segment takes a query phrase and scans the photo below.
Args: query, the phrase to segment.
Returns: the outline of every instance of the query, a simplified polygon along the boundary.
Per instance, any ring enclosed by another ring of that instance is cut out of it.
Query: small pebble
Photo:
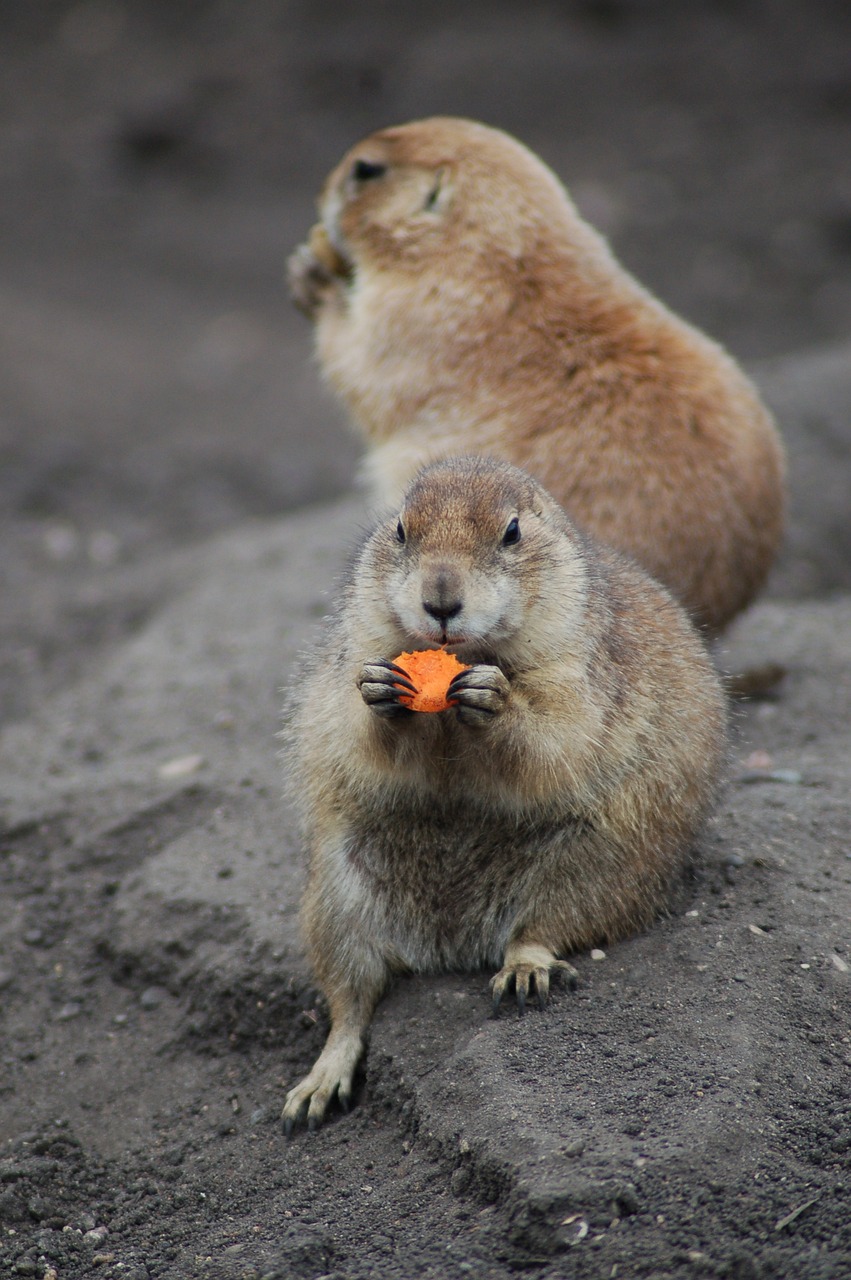
[[[24,932],[24,942],[32,946],[36,946],[40,944],[44,941],[44,931],[38,928],[33,928]]]
[[[849,964],[836,953],[831,953],[831,961],[835,968],[840,972],[846,973],[849,972]]]
[[[199,771],[205,762],[202,755],[188,755],[181,757],[175,758],[162,764],[157,771],[160,778],[166,780],[172,780],[190,776]]]
[[[14,974],[8,970],[0,970],[0,991],[7,989],[11,985],[14,980]]]
[[[600,949],[595,948],[590,951],[590,958],[594,961],[601,961],[606,959],[606,952]]]
[[[766,931],[759,926],[754,924],[749,924],[748,927],[749,931],[755,935],[764,937],[768,935]]]
[[[164,988],[156,986],[152,986],[144,990],[139,997],[139,1002],[142,1008],[148,1010],[155,1010],[162,1004],[163,1000],[168,994]]]
[[[80,1015],[82,1011],[82,1006],[80,1002],[75,1001],[71,1001],[62,1006],[56,1015],[56,1021],[69,1021]]]

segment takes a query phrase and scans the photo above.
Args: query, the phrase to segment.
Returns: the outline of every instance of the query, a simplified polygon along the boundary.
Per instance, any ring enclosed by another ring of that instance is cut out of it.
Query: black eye
[[[509,546],[517,544],[521,538],[521,532],[518,518],[514,516],[508,524],[505,530],[502,541],[504,546]]]
[[[361,159],[357,159],[352,168],[352,176],[357,182],[367,181],[381,177],[386,173],[386,166],[382,164]]]
[[[400,544],[404,545],[406,541],[406,534],[401,520],[397,523],[396,532],[396,538]]]

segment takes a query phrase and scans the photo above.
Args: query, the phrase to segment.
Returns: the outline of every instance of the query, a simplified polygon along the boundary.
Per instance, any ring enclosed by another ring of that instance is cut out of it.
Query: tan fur
[[[311,858],[302,919],[315,972],[329,1002],[332,1020],[330,1039],[310,1075],[289,1094],[284,1113],[288,1126],[305,1114],[317,1124],[336,1090],[345,1104],[373,1009],[393,971],[496,967],[495,999],[513,985],[522,1003],[531,987],[542,1003],[559,956],[639,931],[657,914],[713,799],[725,750],[725,700],[703,646],[679,605],[641,570],[578,532],[555,501],[529,476],[505,463],[479,458],[453,458],[426,468],[409,487],[398,516],[380,524],[363,546],[324,640],[296,679],[289,762]],[[402,651],[444,644],[471,668],[451,686],[459,705],[437,714],[418,714],[401,707],[390,661]]]
[[[319,204],[323,229],[342,265],[336,271],[304,245],[290,259],[290,277],[295,300],[314,319],[320,364],[370,445],[365,471],[381,498],[394,502],[422,463],[450,453],[493,453],[529,470],[552,492],[578,524],[604,542],[630,554],[673,591],[700,625],[717,632],[755,597],[775,556],[783,528],[784,464],[777,431],[752,386],[724,350],[666,309],[617,264],[604,240],[579,217],[565,190],[541,161],[509,135],[467,120],[437,118],[379,131],[352,148],[327,180]],[[385,167],[385,173],[359,177],[362,162]]]

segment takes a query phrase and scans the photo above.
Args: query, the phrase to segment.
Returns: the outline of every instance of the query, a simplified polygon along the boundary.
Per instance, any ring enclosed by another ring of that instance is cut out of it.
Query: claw
[[[416,694],[417,691],[415,686],[405,679],[399,678],[395,678],[392,683],[394,688],[400,688],[412,694]]]
[[[381,664],[395,676],[393,683],[414,693],[417,693],[416,686],[410,680],[407,673],[401,668],[393,662],[387,661]]]
[[[497,974],[491,982],[492,998],[492,1017],[498,1017],[502,1000],[512,981],[513,981],[514,974],[507,974],[503,977],[501,974]]]
[[[524,985],[517,985],[516,998],[518,1010],[518,1017],[524,1017],[526,1010],[526,1003],[527,993]]]
[[[535,983],[538,1007],[542,1010],[547,1007],[549,1000],[549,975],[544,969],[535,971]]]

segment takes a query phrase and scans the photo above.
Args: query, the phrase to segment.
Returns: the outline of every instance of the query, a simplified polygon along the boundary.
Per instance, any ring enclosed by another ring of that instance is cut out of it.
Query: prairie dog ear
[[[442,167],[435,171],[423,207],[422,212],[437,215],[444,213],[450,204],[452,196],[452,187],[448,167]]]

